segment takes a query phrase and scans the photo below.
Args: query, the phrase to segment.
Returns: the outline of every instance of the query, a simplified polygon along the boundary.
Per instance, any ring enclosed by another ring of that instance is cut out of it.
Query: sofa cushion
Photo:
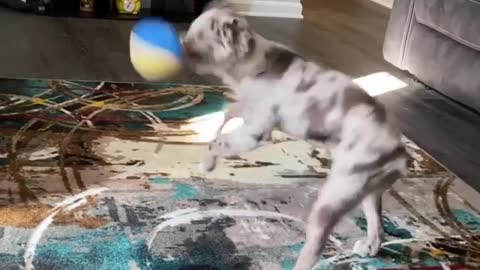
[[[480,50],[480,0],[441,0],[416,0],[414,6],[415,18],[417,22],[427,26],[455,40],[460,43],[473,49]]]
[[[383,51],[385,59],[397,67],[406,70],[424,83],[452,99],[480,112],[480,82],[479,78],[480,62],[480,0],[395,0],[391,13],[386,33]]]
[[[456,41],[431,28],[419,23],[413,23],[409,36],[404,61],[404,65],[407,70],[424,83],[451,98],[480,112],[480,80],[478,79],[480,68],[480,51],[469,48],[460,44]]]

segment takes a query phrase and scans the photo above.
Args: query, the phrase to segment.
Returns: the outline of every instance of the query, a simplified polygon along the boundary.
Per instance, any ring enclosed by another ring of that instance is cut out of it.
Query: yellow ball
[[[143,19],[136,24],[133,28],[130,35],[130,58],[133,66],[138,73],[145,79],[150,81],[163,80],[174,75],[181,69],[182,49],[180,40],[174,28],[169,23],[159,19]]]

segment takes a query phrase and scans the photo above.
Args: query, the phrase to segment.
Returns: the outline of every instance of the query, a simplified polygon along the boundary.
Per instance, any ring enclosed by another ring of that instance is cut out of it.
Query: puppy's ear
[[[205,11],[216,8],[219,9],[229,9],[233,10],[233,6],[228,2],[225,0],[212,0],[205,6],[203,11]]]
[[[249,26],[247,21],[244,17],[238,16],[232,16],[231,20],[225,21],[222,27],[223,36],[234,51],[236,56],[241,58],[247,56],[252,53],[255,48],[256,42],[254,35]]]

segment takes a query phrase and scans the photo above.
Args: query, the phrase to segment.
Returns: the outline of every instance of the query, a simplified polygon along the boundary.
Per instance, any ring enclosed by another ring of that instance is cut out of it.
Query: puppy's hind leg
[[[353,249],[353,253],[359,255],[363,257],[370,256],[375,256],[380,249],[382,240],[383,233],[382,212],[382,192],[373,192],[367,196],[362,203],[362,207],[367,221],[367,239],[358,240],[355,244]]]
[[[310,270],[317,262],[332,230],[343,215],[360,203],[368,192],[368,179],[365,174],[354,174],[345,169],[345,164],[341,164],[334,162],[331,173],[327,181],[320,191],[318,199],[314,204],[307,223],[306,232],[306,242],[304,247],[301,252],[294,269],[297,270]]]
[[[402,174],[403,167],[400,165],[398,169],[394,169],[389,172],[383,172],[374,177],[370,180],[372,192],[366,196],[362,203],[362,207],[367,221],[367,238],[356,242],[353,249],[353,253],[364,257],[377,255],[381,247],[383,232],[382,205],[382,195],[386,189],[390,187]]]

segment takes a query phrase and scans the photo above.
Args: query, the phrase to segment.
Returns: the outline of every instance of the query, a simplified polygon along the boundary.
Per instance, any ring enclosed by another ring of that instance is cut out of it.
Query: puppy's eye
[[[200,40],[204,39],[205,34],[204,34],[203,30],[202,32],[199,32],[197,38]]]
[[[233,19],[232,23],[234,25],[232,26],[237,26],[238,24],[238,19]]]

